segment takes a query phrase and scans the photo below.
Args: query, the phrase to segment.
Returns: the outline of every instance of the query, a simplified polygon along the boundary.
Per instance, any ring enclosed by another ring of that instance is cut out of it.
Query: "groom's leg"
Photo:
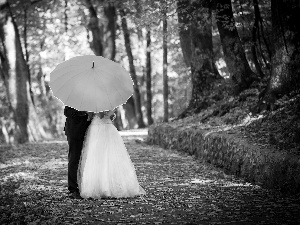
[[[77,174],[78,166],[81,154],[83,143],[84,139],[82,138],[68,138],[69,149],[68,158],[68,190],[71,192],[79,191],[78,187],[77,178]]]

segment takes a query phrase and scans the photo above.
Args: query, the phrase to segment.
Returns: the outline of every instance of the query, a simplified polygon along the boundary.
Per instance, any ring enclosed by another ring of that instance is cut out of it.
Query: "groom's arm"
[[[83,111],[79,111],[71,107],[67,106],[65,106],[64,111],[64,115],[67,117],[73,117],[82,116],[86,116],[87,114],[87,112]]]

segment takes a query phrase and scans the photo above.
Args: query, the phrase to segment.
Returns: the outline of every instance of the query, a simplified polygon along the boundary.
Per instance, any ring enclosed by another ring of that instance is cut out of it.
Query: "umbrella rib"
[[[122,100],[123,102],[123,97],[120,93],[118,89],[116,89]],[[113,74],[113,76],[114,76],[118,79],[121,84],[122,82],[118,77],[117,75]]]
[[[49,80],[52,82],[53,82],[60,78],[66,74],[71,72],[73,70],[69,71],[71,70],[67,71],[64,73],[60,74],[60,76],[59,76],[55,79],[54,80],[52,79]],[[71,79],[75,76],[76,76],[81,73],[81,72],[85,70],[85,68],[82,68],[82,70],[79,70],[79,71],[80,72],[75,75],[69,78]],[[50,78],[51,78],[51,74],[50,73]],[[78,70],[74,70],[77,71],[78,72]],[[53,73],[52,71],[51,73]],[[55,73],[57,73],[56,71]]]
[[[74,79],[76,78],[73,78],[81,74],[82,71],[79,71],[77,74],[71,77],[63,83],[61,85],[57,90],[56,93],[58,93],[63,87],[64,89],[65,83],[67,83],[69,80]],[[51,82],[50,85],[51,87]],[[53,80],[52,82],[54,82]]]
[[[122,99],[122,101],[126,102],[128,99],[124,101],[124,99],[122,95],[118,92]],[[117,75],[113,75],[119,80],[122,84],[122,82]],[[122,68],[120,69],[124,69],[125,70],[121,65],[118,65]],[[133,79],[131,77],[130,74],[129,75],[131,80]],[[128,71],[126,71],[126,72],[127,72]]]
[[[81,108],[83,100],[84,100],[84,98],[87,94],[87,93],[86,91],[82,99],[79,107]],[[90,77],[90,74],[87,74],[87,77]]]
[[[98,112],[98,102],[96,102],[96,112]],[[96,91],[97,93],[97,88],[95,88],[94,92],[95,90],[95,95],[97,98],[97,94]],[[95,76],[93,76],[94,84],[96,84]]]
[[[85,96],[86,95],[84,95],[81,100],[79,107],[79,109],[81,109],[82,103]],[[85,92],[85,94],[86,94],[86,93]]]
[[[123,97],[119,91],[118,87],[117,90],[115,87],[115,89],[121,98],[123,102],[124,101]]]
[[[87,67],[86,60],[83,63],[82,57],[78,56],[78,58],[74,57],[73,60],[71,59],[64,65],[63,63],[50,73],[50,88],[52,83],[57,88],[55,93],[59,94],[64,92],[70,95],[63,95],[63,99],[67,102],[71,100],[71,103],[75,106],[84,107],[89,105],[88,103],[94,104],[89,97],[92,97],[94,93],[96,99],[100,93],[107,95],[103,99],[99,95],[101,102],[96,101],[94,106],[89,109],[98,111],[105,108],[101,106],[100,102],[107,106],[111,109],[116,105],[113,104],[120,105],[125,104],[128,99],[132,96],[132,94],[126,99],[127,93],[132,93],[132,87],[130,87],[133,83],[130,75],[121,65],[105,58],[101,57],[100,63],[103,58],[106,65],[99,71],[103,76],[96,76],[96,70],[91,71],[85,68]],[[90,89],[83,96],[75,94],[77,90],[82,89],[87,84],[86,82],[94,83],[94,90]],[[87,77],[81,75],[86,75],[87,72],[90,76],[87,81],[83,83],[81,82]],[[95,55],[91,55],[90,58],[94,60]],[[98,61],[99,56],[95,57]],[[84,100],[88,100],[86,104]],[[80,68],[77,66],[81,64]],[[64,90],[66,86],[68,89]],[[123,103],[119,104],[121,100]],[[124,89],[124,95],[122,94]]]
[[[74,88],[73,88],[68,97],[66,100],[67,103],[69,99],[74,90]],[[84,78],[86,77],[81,77]],[[78,80],[77,82],[79,82]]]
[[[111,108],[112,106],[112,104],[109,98],[109,92],[108,92],[106,87],[104,84],[103,86],[107,95],[110,106]],[[103,83],[102,81],[101,83]],[[101,78],[101,77],[100,76],[100,78]]]
[[[109,97],[109,94],[106,87],[105,88],[108,98],[108,100],[110,104],[111,108],[113,107]]]
[[[114,73],[111,74],[115,77],[116,77],[117,81],[118,79],[120,83],[123,83],[123,81],[119,79],[119,77]],[[122,100],[123,102],[124,100],[124,99],[122,95],[120,93],[118,89],[119,88],[116,89]],[[125,69],[119,65],[117,65],[121,67],[121,69]],[[131,80],[131,77],[130,78]],[[125,99],[125,101],[126,101],[126,100]]]
[[[86,91],[84,95],[82,98],[80,103],[79,108],[81,108],[83,101],[87,93]],[[89,77],[89,75],[86,75],[86,77]]]

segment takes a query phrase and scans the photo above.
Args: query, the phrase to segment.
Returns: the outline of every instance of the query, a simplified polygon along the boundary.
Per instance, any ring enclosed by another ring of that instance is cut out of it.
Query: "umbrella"
[[[54,96],[61,100],[64,104],[81,111],[87,111],[98,112],[106,110],[111,110],[126,102],[133,92],[133,83],[129,74],[121,65],[101,56],[87,55],[85,56],[77,56],[59,64],[50,74],[50,86]]]

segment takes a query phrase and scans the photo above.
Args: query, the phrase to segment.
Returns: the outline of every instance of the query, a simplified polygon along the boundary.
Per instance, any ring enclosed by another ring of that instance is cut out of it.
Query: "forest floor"
[[[27,144],[16,146],[8,146],[0,145],[0,224],[130,224],[300,224],[300,200],[261,188],[246,182],[233,176],[226,175],[220,170],[187,154],[173,150],[168,150],[145,144],[146,130],[121,132],[127,148],[136,169],[140,185],[148,192],[146,196],[127,199],[103,199],[99,200],[85,199],[70,199],[67,195],[67,142],[63,140]]]
[[[273,106],[272,110],[264,110],[259,113],[254,113],[258,104],[259,98],[259,92],[258,88],[248,89],[236,96],[223,95],[227,92],[222,88],[216,90],[209,98],[217,100],[208,108],[198,113],[180,120],[172,120],[172,127],[183,127],[196,126],[200,129],[217,132],[229,133],[246,140],[247,143],[259,146],[265,149],[283,151],[294,154],[300,155],[300,92],[295,92],[277,99]]]

